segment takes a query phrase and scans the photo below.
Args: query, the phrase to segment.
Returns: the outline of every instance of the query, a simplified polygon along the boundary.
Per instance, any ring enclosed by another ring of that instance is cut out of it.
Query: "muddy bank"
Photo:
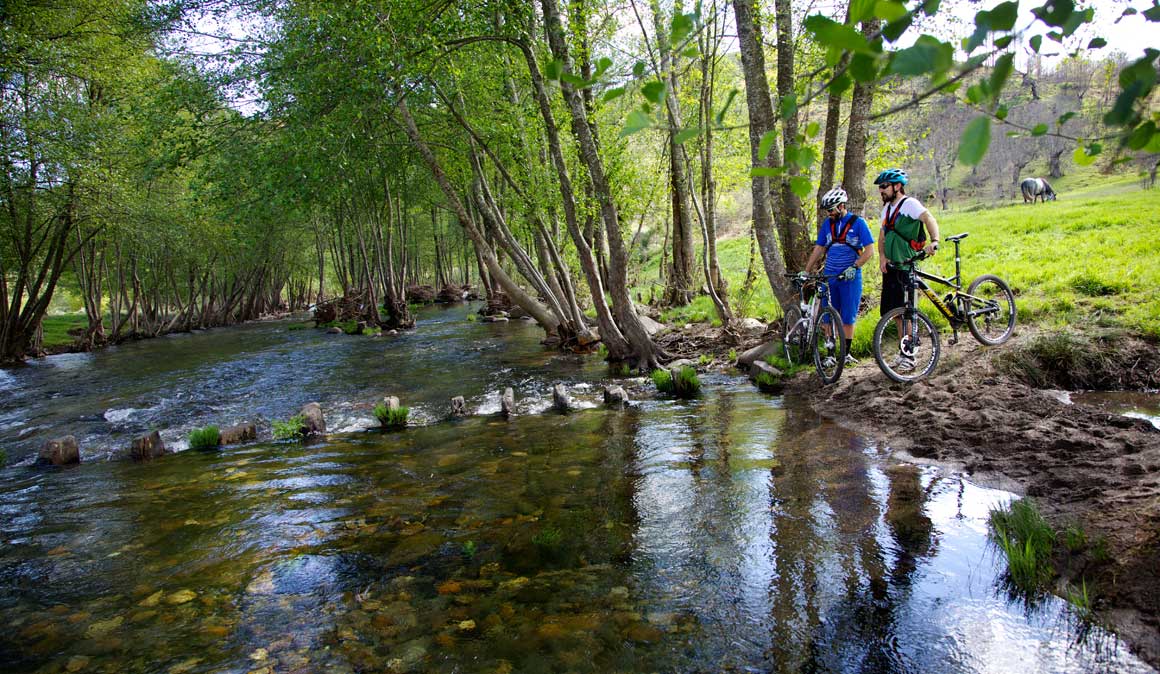
[[[1160,373],[1160,357],[1154,344],[1127,338],[1096,338],[1078,343],[1083,348],[1070,352],[1052,335],[1025,334],[996,349],[984,349],[969,339],[946,350],[934,377],[911,386],[891,383],[871,360],[845,372],[836,386],[820,391],[813,376],[799,375],[791,386],[792,394],[808,397],[818,413],[883,440],[902,458],[949,465],[983,481],[1031,496],[1058,531],[1077,524],[1087,533],[1088,547],[1056,561],[1061,584],[1086,582],[1094,590],[1097,619],[1113,627],[1147,662],[1160,667],[1160,486],[1160,432],[1146,420],[1127,418],[1081,404],[1072,404],[1036,385],[1065,388],[1098,385],[1110,388],[1155,387]],[[1105,539],[1108,556],[1096,547]],[[857,412],[835,414],[834,409]]]

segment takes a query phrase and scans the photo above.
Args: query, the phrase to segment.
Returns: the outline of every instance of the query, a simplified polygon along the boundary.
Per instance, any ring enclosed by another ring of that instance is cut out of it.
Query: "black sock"
[[[844,344],[847,355],[851,354],[852,339],[844,338]]]

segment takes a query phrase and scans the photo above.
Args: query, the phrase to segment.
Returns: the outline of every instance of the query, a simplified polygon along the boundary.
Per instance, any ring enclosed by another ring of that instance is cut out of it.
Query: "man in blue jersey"
[[[845,365],[856,365],[857,361],[850,355],[850,348],[862,293],[862,267],[869,262],[874,255],[874,240],[865,220],[857,215],[847,211],[848,194],[840,187],[836,187],[824,195],[819,204],[820,208],[828,213],[828,217],[821,223],[815,245],[806,264],[806,272],[813,272],[824,254],[824,274],[838,277],[829,282],[829,300],[842,317],[846,357]]]

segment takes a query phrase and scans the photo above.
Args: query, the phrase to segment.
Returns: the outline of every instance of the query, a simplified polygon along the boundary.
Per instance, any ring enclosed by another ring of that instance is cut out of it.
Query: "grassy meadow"
[[[1074,193],[1061,189],[1059,201],[1029,205],[1020,203],[968,211],[934,211],[942,237],[967,232],[971,235],[961,243],[963,284],[983,273],[994,273],[1005,279],[1015,291],[1020,322],[1048,327],[1111,328],[1160,339],[1160,189],[1141,190],[1135,181],[1123,180],[1100,186],[1078,181]],[[719,254],[734,306],[745,307],[741,314],[769,321],[780,316],[757,259],[760,276],[751,297],[740,294],[749,261],[749,239],[744,237],[718,242]],[[864,292],[869,297],[868,309],[859,317],[853,348],[855,355],[868,356],[871,336],[877,320],[881,277],[874,265],[864,273]],[[708,297],[698,297],[691,305],[667,311],[663,317],[667,322],[713,322],[716,317]],[[953,245],[944,243],[937,258],[923,268],[945,276],[954,272]],[[647,262],[641,276],[655,279],[659,258]],[[877,236],[876,217],[870,225]],[[648,287],[637,288],[647,297]],[[932,309],[928,315],[941,320]]]

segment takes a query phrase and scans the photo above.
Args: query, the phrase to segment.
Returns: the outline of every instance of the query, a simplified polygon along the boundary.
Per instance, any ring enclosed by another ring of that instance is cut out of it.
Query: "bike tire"
[[[841,316],[833,307],[829,306],[820,309],[814,320],[811,331],[812,337],[811,349],[814,365],[823,384],[828,385],[837,382],[843,372],[846,353],[843,336]],[[831,337],[826,336],[823,324],[827,316],[831,327]]]
[[[1004,280],[995,275],[985,274],[974,279],[967,290],[968,297],[962,299],[962,305],[969,330],[976,340],[985,345],[994,346],[1006,342],[1013,334],[1017,316],[1013,292]],[[978,314],[979,311],[987,311],[983,314]]]
[[[787,362],[791,366],[803,364],[807,356],[806,346],[808,327],[802,320],[802,314],[799,307],[791,307],[785,312],[784,325],[783,347]]]
[[[895,319],[902,319],[907,311],[907,307],[898,307],[887,312],[876,325],[873,338],[872,348],[875,359],[882,371],[892,380],[899,383],[912,383],[927,377],[934,371],[941,353],[941,345],[938,331],[930,319],[920,311],[914,310],[915,320],[918,326],[918,342],[913,355],[914,367],[908,370],[902,367],[900,363],[889,361],[900,348],[900,335]]]

